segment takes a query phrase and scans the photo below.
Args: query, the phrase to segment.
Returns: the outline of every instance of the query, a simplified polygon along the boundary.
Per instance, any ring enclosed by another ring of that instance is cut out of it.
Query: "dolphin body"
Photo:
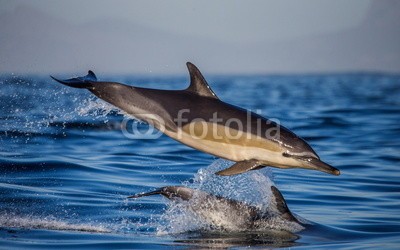
[[[190,75],[190,84],[188,88],[183,90],[161,90],[135,87],[113,82],[104,82],[98,81],[94,73],[90,70],[87,76],[61,80],[51,77],[55,80],[65,85],[76,88],[86,88],[95,95],[138,119],[148,123],[168,136],[188,146],[213,155],[236,162],[232,166],[216,173],[225,176],[238,174],[268,166],[280,168],[300,168],[317,170],[336,175],[340,174],[339,170],[323,162],[312,148],[301,138],[286,128],[257,114],[221,101],[212,90],[199,70],[196,66],[188,61],[187,65]]]
[[[160,194],[173,201],[186,201],[186,208],[201,218],[214,228],[217,229],[236,231],[257,230],[269,229],[270,230],[285,230],[283,229],[298,231],[304,229],[304,225],[292,214],[288,207],[284,198],[280,192],[275,186],[271,186],[272,195],[272,199],[267,209],[262,209],[256,206],[249,205],[243,202],[230,199],[210,194],[202,191],[181,186],[167,186],[151,192],[138,194],[127,197],[130,198],[138,198],[147,196]]]

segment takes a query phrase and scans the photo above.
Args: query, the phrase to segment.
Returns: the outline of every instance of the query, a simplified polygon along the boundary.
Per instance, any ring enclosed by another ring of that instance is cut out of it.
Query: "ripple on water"
[[[320,248],[395,248],[400,245],[399,179],[399,152],[400,77],[396,75],[374,74],[337,74],[333,75],[317,75],[218,77],[209,78],[213,89],[223,101],[252,110],[260,109],[263,116],[280,119],[281,124],[308,140],[322,159],[341,170],[341,176],[330,176],[315,171],[297,170],[264,169],[229,178],[212,175],[232,163],[225,161],[214,161],[213,157],[182,145],[164,136],[156,140],[130,139],[122,133],[121,126],[126,114],[117,112],[110,106],[93,98],[89,92],[65,87],[43,78],[0,77],[0,245],[5,248],[56,248],[61,243],[64,247],[127,248],[214,247],[254,246]],[[270,186],[275,183],[283,193],[291,210],[315,223],[304,230],[281,239],[266,232],[239,232],[199,231],[200,227],[207,227],[203,220],[194,220],[193,214],[186,213],[182,204],[172,203],[160,197],[149,197],[135,201],[124,199],[129,195],[169,185],[183,185],[268,208],[270,201]],[[186,78],[162,77],[152,79],[148,78],[125,77],[136,86],[170,89],[182,89]],[[179,233],[160,236],[160,232]],[[115,81],[121,81],[122,77],[114,77]],[[140,124],[141,129],[146,129],[146,125]],[[112,232],[104,234],[102,230]]]

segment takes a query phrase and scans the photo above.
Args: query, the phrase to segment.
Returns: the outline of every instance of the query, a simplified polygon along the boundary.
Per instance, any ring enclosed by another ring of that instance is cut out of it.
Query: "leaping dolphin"
[[[200,217],[214,228],[229,230],[238,230],[242,231],[247,230],[277,229],[281,230],[289,226],[292,230],[297,231],[304,229],[304,225],[291,213],[284,198],[279,190],[275,186],[271,186],[272,195],[272,199],[268,208],[263,209],[257,206],[249,205],[244,202],[234,200],[214,195],[198,190],[182,186],[167,186],[151,192],[138,194],[127,197],[130,198],[139,198],[141,197],[160,194],[171,200],[178,201],[187,201],[185,208],[191,211],[196,215]]]
[[[336,175],[340,174],[339,170],[323,162],[312,148],[301,138],[286,128],[257,114],[221,101],[212,90],[199,70],[196,66],[188,61],[187,65],[190,75],[190,84],[188,88],[183,90],[161,90],[135,87],[113,82],[104,82],[98,81],[94,73],[90,70],[87,76],[61,80],[51,77],[55,80],[65,85],[76,88],[86,88],[98,97],[119,108],[138,119],[148,123],[172,138],[188,146],[213,155],[236,162],[232,166],[216,173],[225,176],[238,174],[268,166],[280,168],[300,168],[317,170]]]

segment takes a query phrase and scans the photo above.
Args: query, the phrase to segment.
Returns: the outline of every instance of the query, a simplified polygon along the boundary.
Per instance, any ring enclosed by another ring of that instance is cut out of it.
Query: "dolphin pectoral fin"
[[[95,82],[97,82],[97,78],[93,71],[89,70],[87,75],[82,77],[70,78],[71,79],[61,80],[56,78],[52,76],[50,76],[52,79],[60,83],[71,87],[78,88],[87,88],[92,87],[92,83]]]
[[[262,165],[256,160],[246,160],[248,161],[244,161],[238,162],[234,164],[230,167],[215,173],[218,175],[225,176],[235,175],[243,173],[248,171],[257,169],[262,167]]]
[[[279,215],[283,217],[283,218],[287,220],[292,221],[299,223],[299,222],[296,218],[291,212],[288,207],[286,202],[282,194],[275,186],[271,186],[271,190],[275,199],[275,201],[276,207],[280,214]]]
[[[198,68],[193,64],[189,62],[187,62],[187,67],[189,71],[190,77],[190,86],[185,90],[206,97],[218,99],[216,95],[212,90],[208,84]]]

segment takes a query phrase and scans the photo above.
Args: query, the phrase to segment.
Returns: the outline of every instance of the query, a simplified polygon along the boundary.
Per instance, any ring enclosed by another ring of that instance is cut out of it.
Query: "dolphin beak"
[[[316,170],[330,174],[335,175],[340,175],[340,171],[336,168],[320,160],[318,156],[312,157],[314,156],[300,156],[296,155],[284,154],[285,157],[288,157],[296,160],[299,165],[297,167],[314,170]]]
[[[307,168],[316,170],[324,172],[329,174],[336,175],[340,175],[340,171],[334,167],[316,158],[309,158],[304,161],[304,162]]]

